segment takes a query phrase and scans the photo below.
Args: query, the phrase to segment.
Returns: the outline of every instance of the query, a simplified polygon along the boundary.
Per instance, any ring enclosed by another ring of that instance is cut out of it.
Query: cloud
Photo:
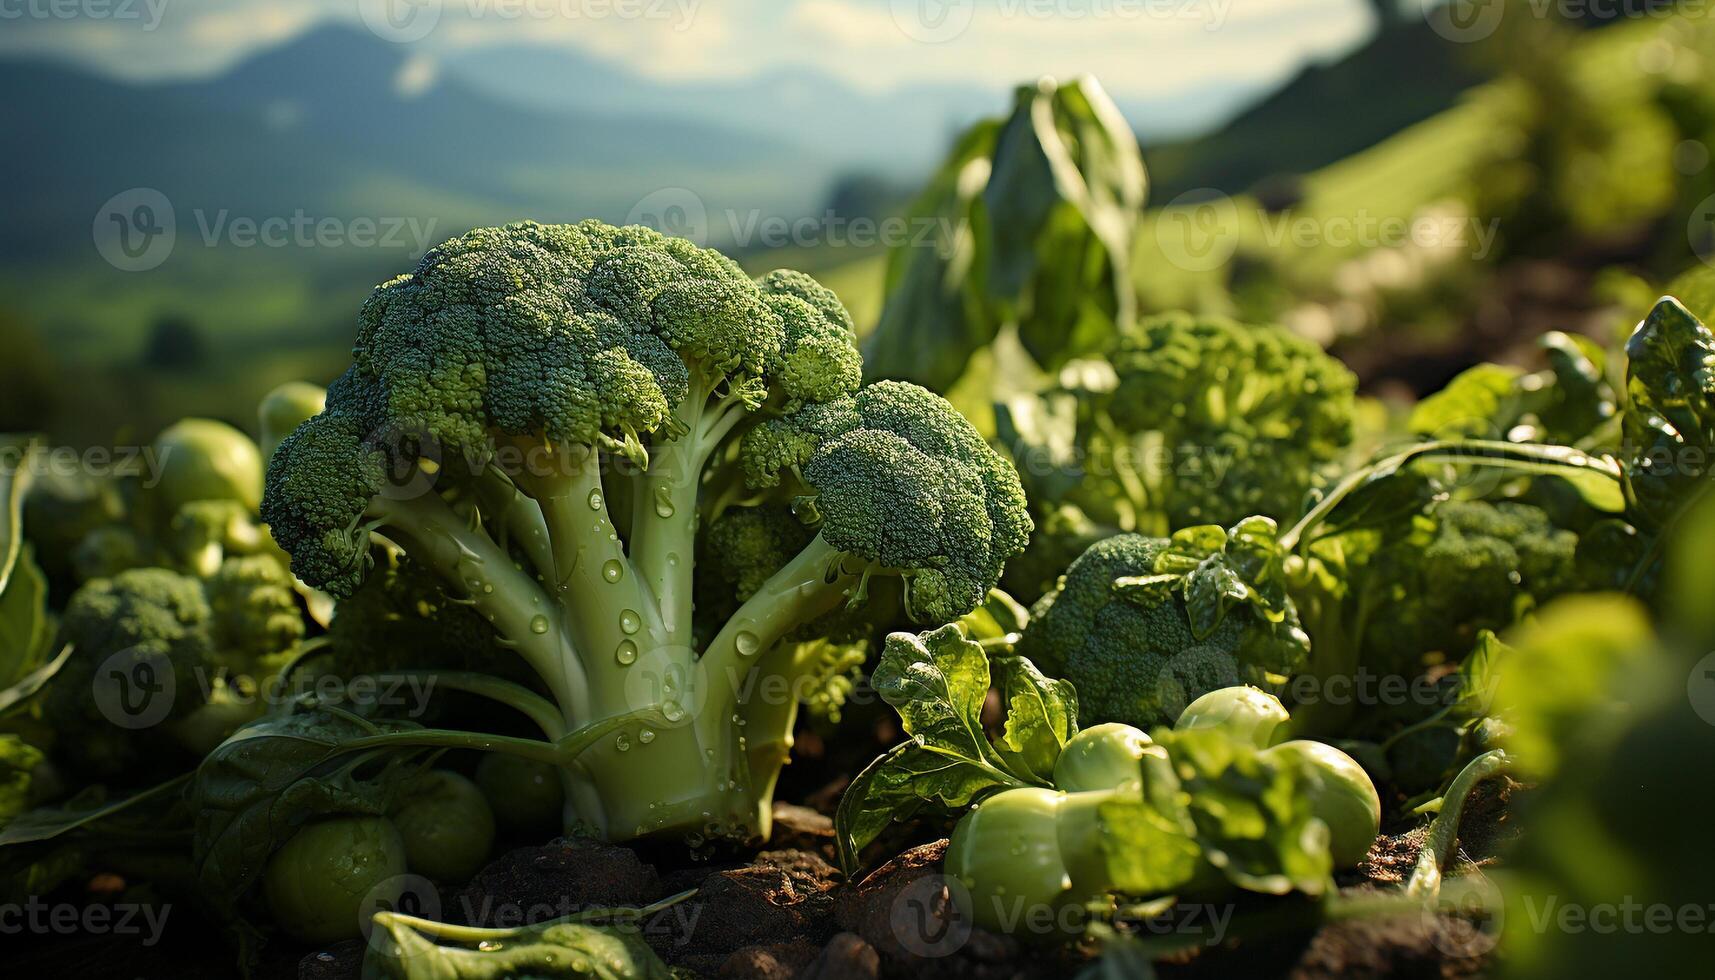
[[[618,62],[663,82],[738,77],[774,71],[815,70],[876,92],[921,84],[957,84],[1003,92],[1019,81],[1045,75],[1095,74],[1120,99],[1196,98],[1205,90],[1267,85],[1309,60],[1338,53],[1361,41],[1372,26],[1365,0],[415,0],[439,4],[436,28],[409,48],[414,54],[441,55],[464,48],[520,43],[571,48]],[[355,0],[168,0],[159,28],[150,32],[98,20],[8,22],[0,33],[0,50],[46,52],[82,61],[99,70],[138,77],[206,74],[330,19],[362,28]],[[916,18],[952,15],[959,30],[928,43]]]

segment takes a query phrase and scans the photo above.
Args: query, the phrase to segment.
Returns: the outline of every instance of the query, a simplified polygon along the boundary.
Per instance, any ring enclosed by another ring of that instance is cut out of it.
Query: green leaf
[[[515,977],[587,977],[593,980],[670,980],[673,974],[648,945],[635,925],[599,926],[573,921],[559,921],[511,929],[478,929],[450,926],[387,912],[376,914],[375,925],[384,934],[371,939],[365,957],[362,976],[367,980],[503,980]],[[430,937],[438,934],[461,945],[441,945]]]
[[[1212,555],[1199,564],[1185,579],[1185,601],[1193,636],[1199,640],[1207,639],[1222,622],[1229,608],[1248,600],[1252,594],[1251,589],[1227,563],[1223,555]]]
[[[1468,369],[1457,376],[1438,392],[1423,399],[1415,406],[1408,420],[1408,429],[1415,434],[1436,438],[1503,438],[1517,414],[1517,383],[1525,373],[1515,367],[1484,363]]]
[[[1069,681],[1046,678],[1029,660],[1016,656],[995,658],[993,665],[999,675],[999,687],[1003,703],[1007,706],[1007,715],[1002,734],[995,746],[1010,771],[1026,775],[1034,782],[1051,785],[1054,765],[1066,743],[1078,730],[1076,693]]]
[[[957,621],[966,636],[974,641],[999,640],[1015,636],[1023,631],[1029,620],[1029,611],[1005,592],[997,588],[990,590],[982,603],[975,609]]]
[[[893,823],[910,821],[929,806],[948,813],[969,805],[979,796],[1002,786],[989,771],[931,751],[912,741],[903,742],[874,760],[848,786],[837,809],[835,819],[836,839],[843,871],[852,876],[861,868],[861,852]]]
[[[1181,811],[1174,809],[1166,811],[1141,799],[1117,798],[1103,802],[1100,808],[1100,819],[1104,830],[1100,842],[1109,874],[1117,890],[1128,894],[1144,896],[1172,894],[1192,883],[1205,866],[1202,850]]]
[[[235,901],[260,875],[270,855],[308,821],[331,815],[384,815],[416,767],[408,763],[412,753],[391,749],[350,750],[346,744],[360,738],[411,728],[400,723],[375,724],[345,712],[301,707],[288,714],[272,716],[241,730],[217,747],[196,770],[192,793],[197,809],[194,854],[198,878],[207,894],[218,900]]]
[[[0,593],[7,588],[23,547],[22,507],[33,470],[31,460],[36,450],[36,442],[32,437],[16,436],[0,436],[0,497]]]
[[[47,605],[47,581],[26,547],[17,557],[8,586],[0,594],[0,713],[34,690],[25,692],[18,686],[27,682],[46,660],[52,641]],[[15,690],[20,692],[10,699],[6,696]]]
[[[364,957],[364,980],[505,980],[512,977],[587,977],[593,980],[669,980],[673,974],[648,945],[635,925],[597,925],[559,920],[510,929],[473,929],[382,911],[376,915],[376,926],[382,933],[372,938]],[[443,946],[433,937],[458,942],[458,946]]]
[[[0,848],[47,841],[115,817],[132,808],[155,801],[170,801],[188,783],[190,776],[186,774],[140,792],[115,800],[109,800],[103,790],[95,786],[59,805],[39,808],[20,815],[0,830]]]
[[[902,726],[911,738],[871,763],[846,789],[835,818],[842,863],[849,873],[856,870],[860,852],[893,821],[909,819],[929,804],[946,811],[965,806],[981,794],[997,789],[1026,785],[1046,785],[1060,747],[1076,730],[1076,699],[1069,683],[1045,679],[1029,662],[1017,657],[998,657],[1003,701],[1010,709],[999,746],[990,742],[980,716],[991,684],[990,663],[980,644],[967,639],[957,623],[921,634],[895,633],[889,636],[871,682],[876,692],[900,714]]]
[[[1333,886],[1328,827],[1314,816],[1305,787],[1313,777],[1303,763],[1284,764],[1265,756],[1249,742],[1216,728],[1182,731],[1158,730],[1153,737],[1168,755],[1183,794],[1184,809],[1204,858],[1240,889],[1271,894],[1299,892],[1319,896]]]

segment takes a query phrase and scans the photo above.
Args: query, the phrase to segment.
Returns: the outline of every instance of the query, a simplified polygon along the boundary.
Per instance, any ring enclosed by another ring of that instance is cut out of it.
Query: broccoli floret
[[[411,669],[484,669],[499,672],[497,665],[511,655],[497,644],[494,627],[466,604],[450,598],[432,572],[420,564],[402,560],[396,550],[384,550],[374,572],[356,593],[338,603],[327,632],[332,656],[316,662],[318,666],[325,664],[329,673],[344,677]]]
[[[46,691],[45,714],[57,731],[78,733],[57,741],[55,749],[75,767],[111,777],[147,759],[163,744],[152,736],[158,726],[191,751],[204,751],[261,711],[264,702],[256,696],[305,631],[287,575],[273,558],[230,559],[207,582],[165,568],[140,568],[88,582],[71,597],[62,620],[57,647],[71,646],[73,653]]]
[[[40,750],[17,734],[0,734],[0,830],[14,818],[29,809],[39,795],[35,784],[46,757]]]
[[[1218,318],[1168,312],[1120,333],[1105,358],[1112,367],[1111,388],[1082,392],[1078,435],[1090,479],[1077,499],[1096,521],[1147,533],[1163,533],[1198,524],[1231,523],[1251,514],[1289,520],[1299,515],[1307,492],[1323,482],[1353,439],[1355,377],[1346,367],[1311,343],[1277,327],[1248,325]]]
[[[1194,632],[1183,595],[1169,590],[1144,590],[1116,587],[1116,580],[1153,575],[1168,540],[1123,533],[1094,544],[1070,565],[1058,588],[1037,601],[1016,650],[1048,674],[1070,680],[1078,692],[1080,717],[1093,723],[1121,722],[1142,728],[1172,722],[1189,702],[1210,690],[1239,683],[1262,684],[1269,673],[1288,673],[1296,664],[1278,660],[1277,631],[1248,608],[1233,609],[1201,639]],[[1296,629],[1296,620],[1289,615],[1285,628]]]
[[[1504,630],[1529,607],[1569,591],[1575,583],[1577,534],[1554,526],[1542,509],[1518,502],[1449,501],[1432,512],[1433,532],[1424,538],[1404,540],[1377,556],[1368,585],[1383,597],[1368,620],[1365,636],[1368,662],[1408,669],[1431,651],[1458,655],[1472,646],[1480,629]]]
[[[1117,532],[1097,524],[1080,508],[1072,503],[1050,507],[1041,517],[1024,552],[1007,564],[1001,583],[1007,593],[1022,603],[1032,603],[1055,588],[1058,580],[1072,562],[1094,543]]]
[[[667,831],[750,836],[768,829],[768,795],[794,711],[755,702],[747,676],[763,662],[793,682],[827,668],[806,644],[852,638],[873,579],[900,581],[915,616],[942,622],[978,603],[1031,528],[1017,475],[942,398],[908,384],[864,388],[852,324],[836,296],[803,274],[779,271],[754,281],[726,256],[646,229],[589,222],[572,225],[521,224],[475,231],[430,250],[414,272],[379,286],[363,308],[351,367],[328,389],[325,409],[281,441],[269,464],[262,514],[303,582],[358,602],[373,571],[379,530],[528,663],[561,717],[544,728],[614,732],[566,763],[569,797],[580,821],[614,839]],[[501,692],[540,722],[542,706]],[[662,764],[639,764],[639,746]]]

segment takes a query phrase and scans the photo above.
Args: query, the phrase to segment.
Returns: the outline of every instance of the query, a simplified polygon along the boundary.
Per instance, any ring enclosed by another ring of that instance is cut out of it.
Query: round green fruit
[[[246,434],[225,423],[210,419],[184,418],[159,434],[153,446],[156,470],[153,484],[144,488],[159,515],[170,516],[192,500],[229,500],[239,502],[250,514],[258,512],[262,495],[263,469],[259,448]]]
[[[1054,766],[1053,781],[1057,788],[1068,793],[1112,789],[1141,784],[1141,762],[1145,750],[1151,743],[1149,736],[1135,727],[1121,723],[1105,723],[1081,730],[1067,742]]]
[[[1265,751],[1262,755],[1272,761],[1303,764],[1309,776],[1308,787],[1314,814],[1330,828],[1332,856],[1337,867],[1352,867],[1362,862],[1380,831],[1381,803],[1374,785],[1362,767],[1347,754],[1327,744],[1308,740],[1296,740],[1281,743]]]
[[[391,907],[397,903],[398,894],[380,894],[376,890],[400,887],[407,868],[405,845],[392,821],[377,817],[356,817],[324,820],[304,826],[271,857],[264,874],[264,891],[274,919],[289,935],[305,943],[325,943],[362,935],[361,916],[367,906]]]
[[[408,865],[414,872],[438,881],[457,883],[467,881],[486,863],[495,838],[495,816],[485,796],[473,782],[458,773],[435,769],[415,779],[392,818],[402,838]]]
[[[1183,711],[1174,726],[1176,730],[1183,731],[1212,727],[1222,728],[1249,740],[1258,748],[1266,748],[1273,740],[1279,727],[1289,719],[1288,713],[1277,697],[1253,687],[1235,686],[1211,691],[1198,698]]]

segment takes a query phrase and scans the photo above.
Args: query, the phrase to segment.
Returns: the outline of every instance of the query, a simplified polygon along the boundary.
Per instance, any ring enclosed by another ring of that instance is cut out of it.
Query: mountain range
[[[11,148],[0,156],[0,258],[38,257],[68,245],[88,246],[91,220],[111,196],[133,188],[154,188],[172,202],[184,233],[187,213],[236,217],[431,218],[446,231],[527,216],[556,221],[586,216],[623,220],[640,200],[665,188],[687,188],[712,211],[729,208],[797,215],[818,205],[842,166],[836,156],[770,136],[694,120],[569,107],[554,108],[501,98],[369,34],[326,26],[248,59],[216,78],[155,84],[129,84],[42,59],[0,61],[0,128]]]

